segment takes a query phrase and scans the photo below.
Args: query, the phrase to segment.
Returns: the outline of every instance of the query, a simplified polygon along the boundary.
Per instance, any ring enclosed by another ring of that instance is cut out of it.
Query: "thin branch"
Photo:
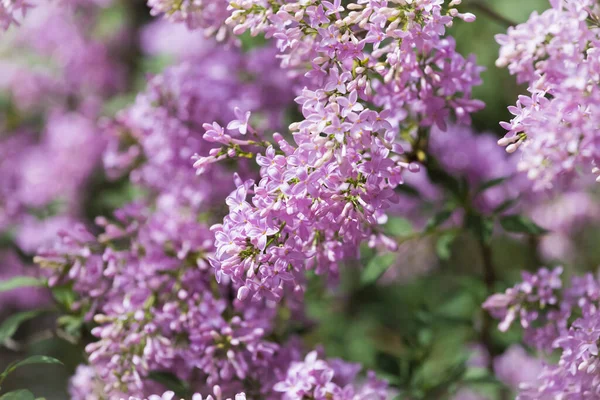
[[[518,23],[502,15],[491,8],[481,0],[475,0],[466,4],[476,9],[491,19],[500,24],[506,26],[504,27],[509,27],[518,25]]]
[[[493,343],[492,336],[493,329],[495,329],[495,324],[490,314],[484,311],[481,332],[481,341],[489,355],[488,363],[487,367],[490,373],[494,374],[493,362],[495,357],[499,355]],[[493,295],[495,288],[495,283],[497,279],[492,257],[492,250],[490,245],[482,240],[479,241],[483,263],[484,281],[488,295]],[[503,386],[500,390],[500,400],[508,400],[510,396],[510,392],[507,387]]]

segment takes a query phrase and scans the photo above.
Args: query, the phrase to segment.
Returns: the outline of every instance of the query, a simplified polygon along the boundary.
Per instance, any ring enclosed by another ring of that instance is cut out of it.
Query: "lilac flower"
[[[245,393],[240,393],[236,394],[234,398],[226,398],[222,397],[220,388],[217,386],[215,386],[213,395],[209,395],[205,397],[198,393],[194,394],[190,400],[246,400],[246,396]],[[142,399],[145,400],[176,400],[175,393],[171,391],[167,391],[161,395],[151,395],[146,399]],[[129,397],[129,400],[143,400],[136,397]]]
[[[62,242],[37,256],[36,261],[51,270],[51,285],[72,282],[75,290],[81,297],[74,306],[92,314],[98,326],[91,331],[98,340],[86,346],[90,362],[104,391],[113,395],[124,393],[137,395],[145,393],[151,388],[147,375],[152,370],[171,371],[184,380],[194,369],[207,383],[227,385],[227,393],[247,378],[261,383],[261,390],[268,394],[273,381],[279,376],[274,361],[286,352],[278,343],[268,340],[278,310],[272,303],[257,303],[249,307],[229,298],[228,293],[237,291],[237,287],[224,284],[213,292],[210,287],[214,277],[206,262],[212,251],[212,233],[189,214],[173,207],[152,211],[136,204],[118,211],[114,222],[99,217],[98,222],[105,232],[95,237],[82,228],[71,233],[64,233]],[[116,249],[116,243],[125,241],[129,245],[123,250]]]
[[[285,380],[278,383],[274,386],[275,391],[283,393],[283,400],[300,400],[308,397],[317,399],[336,398],[347,400],[372,399],[384,399],[388,398],[387,384],[374,378],[371,374],[364,385],[354,384],[355,377],[361,367],[345,363],[340,360],[333,360],[329,363],[319,359],[317,352],[313,351],[307,355],[303,362],[295,362],[291,364]]]
[[[591,172],[598,158],[598,126],[592,122],[599,111],[598,107],[600,95],[598,76],[600,65],[598,61],[598,28],[587,22],[597,20],[599,10],[593,0],[551,2],[553,7],[540,15],[533,13],[527,22],[516,27],[511,27],[506,35],[498,35],[497,40],[501,45],[500,56],[497,62],[498,66],[508,66],[511,73],[517,76],[518,83],[528,82],[529,96],[519,96],[516,106],[508,108],[515,118],[501,124],[509,133],[498,142],[511,152],[522,148],[522,158],[518,169],[525,171],[540,189],[551,187],[573,176],[580,166]]]
[[[3,0],[0,4],[0,28],[4,30],[8,29],[12,25],[18,25],[19,23],[17,18],[24,17],[28,10],[34,6],[25,0]]]
[[[85,365],[79,365],[76,370],[74,375],[69,382],[69,395],[72,400],[101,400],[103,397],[103,386],[96,373],[93,367]]]
[[[555,346],[563,351],[558,364],[547,365],[541,373],[537,381],[522,385],[518,398],[524,400],[542,398],[562,398],[566,399],[589,398],[596,398],[600,393],[600,389],[597,373],[598,363],[598,349],[597,344],[600,337],[600,327],[598,323],[597,311],[595,307],[585,307],[583,317],[575,320],[569,330],[556,339]]]
[[[236,107],[234,110],[237,120],[230,121],[226,128],[229,130],[238,130],[240,134],[245,135],[251,128],[248,126],[251,114],[252,113],[248,111],[244,113],[240,109]]]
[[[530,355],[521,347],[517,345],[513,345],[506,350],[502,355],[494,359],[494,371],[499,380],[516,389],[522,384],[528,384],[536,381],[538,376],[542,370],[543,364],[541,360]]]
[[[457,13],[453,8],[443,15],[438,1],[386,5],[379,2],[356,3],[349,12],[340,2],[273,2],[247,1],[230,4],[226,23],[235,35],[248,31],[276,38],[282,67],[292,72],[304,86],[296,100],[302,107],[303,119],[290,126],[294,145],[278,134],[273,136],[284,158],[258,155],[262,178],[248,194],[244,207],[230,207],[230,214],[213,229],[217,237],[215,258],[210,260],[218,276],[227,276],[242,287],[244,297],[252,293],[255,300],[265,297],[279,299],[286,288],[302,289],[303,272],[311,268],[334,279],[340,261],[356,257],[360,242],[368,240],[372,245],[391,244],[391,240],[376,232],[378,224],[386,220],[385,212],[397,198],[394,188],[401,183],[403,171],[416,169],[398,155],[402,153],[397,136],[398,126],[408,119],[420,126],[443,125],[452,111],[461,122],[469,122],[468,114],[480,108],[481,103],[470,98],[471,87],[478,84],[480,69],[472,59],[465,59],[456,52],[451,38],[443,37],[445,27]],[[229,143],[206,156],[197,156],[195,166],[201,175],[209,165],[224,159],[252,157],[254,152]],[[375,34],[395,39],[371,52],[365,49],[366,39],[372,29]],[[245,132],[249,115],[239,113],[227,127]],[[266,135],[258,135],[269,153],[275,152]],[[401,29],[394,15],[403,15],[407,19],[406,30]],[[215,129],[209,127],[206,135],[209,140],[216,141]],[[316,34],[309,35],[301,28],[306,25]],[[392,111],[375,112],[373,105]],[[342,32],[341,25],[357,27]],[[273,230],[262,235],[266,226]]]
[[[201,28],[213,33],[220,39],[224,39],[228,35],[223,23],[228,16],[227,10],[228,0],[148,0],[148,5],[151,9],[151,15],[164,15],[173,21],[185,23],[189,29]]]
[[[506,290],[505,294],[496,294],[489,297],[483,305],[493,316],[502,320],[498,328],[502,331],[507,331],[514,321],[518,318],[522,327],[526,330],[530,344],[537,346],[542,349],[549,349],[554,339],[564,327],[563,323],[570,313],[570,308],[564,309],[567,305],[559,302],[559,294],[562,284],[560,277],[563,268],[557,268],[552,271],[542,268],[535,274],[523,273],[524,281]]]

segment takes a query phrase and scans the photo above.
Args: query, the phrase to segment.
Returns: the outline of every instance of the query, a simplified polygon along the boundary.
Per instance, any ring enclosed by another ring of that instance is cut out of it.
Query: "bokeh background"
[[[121,0],[104,7],[86,35],[90,42],[78,43],[64,25],[46,25],[47,32],[36,28],[36,13],[18,29],[12,28],[0,37],[0,258],[0,280],[17,275],[37,275],[32,259],[36,248],[48,240],[74,216],[89,221],[96,215],[110,215],[111,211],[140,194],[125,181],[108,181],[102,172],[97,153],[102,151],[102,138],[95,138],[87,120],[53,115],[52,108],[76,103],[98,115],[97,121],[114,116],[115,112],[133,101],[135,94],[144,88],[147,74],[155,74],[177,61],[177,53],[192,39],[195,46],[202,46],[202,33],[176,35],[167,29],[154,50],[144,46],[144,37],[163,25],[151,17],[143,0]],[[386,227],[401,241],[399,252],[376,257],[365,247],[359,268],[343,268],[340,287],[325,291],[321,280],[312,277],[308,298],[308,311],[315,324],[304,334],[308,344],[325,347],[329,356],[360,362],[397,386],[406,388],[412,398],[447,398],[447,386],[460,385],[496,399],[509,398],[511,389],[501,380],[482,371],[488,356],[480,347],[479,329],[484,320],[480,306],[488,294],[482,276],[484,257],[474,236],[467,232],[458,232],[450,239],[441,232],[422,234],[419,217],[426,221],[436,207],[405,210],[410,215],[393,217]],[[496,288],[501,291],[519,279],[520,270],[536,270],[538,266],[564,264],[568,274],[577,271],[595,271],[600,262],[598,214],[595,194],[547,195],[549,199],[522,207],[540,225],[558,231],[543,237],[500,233],[492,242],[491,254],[497,275]],[[483,100],[487,107],[473,117],[476,134],[499,139],[504,133],[497,122],[510,119],[507,109],[526,88],[518,86],[506,70],[494,66],[499,47],[493,36],[506,31],[508,22],[523,23],[533,11],[547,9],[547,0],[463,0],[465,9],[479,16],[474,24],[457,23],[451,30],[461,54],[474,53],[483,67],[483,84],[475,89],[474,97]],[[0,348],[0,372],[10,362],[31,354],[46,354],[64,361],[64,366],[31,366],[19,370],[3,385],[3,391],[26,387],[50,400],[67,399],[66,382],[83,358],[83,350],[67,333],[54,330],[56,314],[48,312],[21,325],[15,336]],[[44,288],[0,292],[0,322],[15,312],[53,306],[52,295]],[[16,192],[29,196],[28,217],[6,224],[13,209],[9,198]],[[493,336],[494,350],[499,355],[520,339],[517,331]],[[88,72],[66,89],[47,90],[55,82],[47,76],[78,73]],[[105,43],[106,54],[89,59],[84,47],[92,43]],[[99,64],[114,62],[119,74],[103,77]],[[62,166],[46,165],[48,151],[61,153]],[[260,46],[259,41],[245,38],[244,47]],[[42,143],[34,147],[21,143],[30,141]],[[563,221],[578,221],[563,229]],[[452,147],[459,158],[461,145]],[[387,271],[380,276],[377,264]],[[96,146],[81,146],[95,140]],[[58,15],[55,24],[64,24]]]

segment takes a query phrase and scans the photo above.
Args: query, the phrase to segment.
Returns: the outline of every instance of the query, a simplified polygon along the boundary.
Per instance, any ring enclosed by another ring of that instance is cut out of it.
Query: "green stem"
[[[468,5],[475,9],[484,14],[489,18],[498,23],[506,27],[516,26],[518,23],[502,15],[491,8],[486,4],[484,0],[475,0],[468,3]]]

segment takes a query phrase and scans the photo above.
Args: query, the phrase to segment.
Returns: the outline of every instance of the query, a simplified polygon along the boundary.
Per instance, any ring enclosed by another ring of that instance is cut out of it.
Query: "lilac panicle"
[[[600,327],[598,315],[598,306],[600,298],[600,283],[590,274],[573,278],[570,286],[563,288],[559,278],[561,270],[557,269],[551,272],[542,268],[536,275],[524,274],[524,282],[518,284],[504,294],[491,296],[484,305],[495,317],[504,318],[500,328],[507,327],[516,317],[520,316],[521,324],[525,330],[525,339],[528,344],[546,352],[557,350],[561,353],[558,363],[545,363],[535,380],[529,375],[520,382],[518,399],[526,400],[541,399],[595,399],[600,395],[600,379],[597,372],[600,365],[598,357],[598,343],[600,339]],[[504,374],[501,364],[496,364],[500,376]],[[511,378],[510,374],[500,379],[521,380],[519,377]]]
[[[303,119],[289,126],[293,141],[276,132],[273,143],[265,139],[264,130],[254,128],[244,108],[231,122],[206,125],[205,139],[223,145],[205,155],[198,155],[194,166],[202,173],[208,165],[226,159],[252,156],[247,147],[259,142],[268,148],[255,158],[261,169],[261,180],[241,182],[228,199],[229,211],[222,224],[214,226],[217,250],[211,261],[219,277],[227,276],[240,285],[239,297],[279,299],[285,287],[302,292],[304,270],[311,269],[336,279],[339,261],[356,257],[360,242],[394,248],[393,241],[381,234],[377,227],[387,220],[386,210],[398,199],[393,189],[403,182],[403,171],[418,171],[418,166],[404,158],[397,132],[399,126],[413,122],[425,129],[434,125],[444,128],[451,113],[461,122],[469,123],[469,114],[483,105],[471,97],[471,87],[480,83],[480,70],[472,58],[464,58],[455,51],[454,41],[444,33],[455,17],[470,20],[470,16],[453,9],[444,14],[439,1],[390,3],[371,1],[345,6],[317,0],[297,2],[267,2],[247,0],[230,3],[227,23],[233,33],[263,33],[276,41],[282,66],[305,85],[295,100],[301,107]],[[231,132],[248,138],[244,143],[230,139]],[[344,31],[341,26],[354,27]]]
[[[509,133],[498,142],[512,152],[522,149],[519,169],[525,171],[539,188],[549,188],[570,178],[582,167],[587,173],[596,169],[599,152],[598,141],[600,130],[595,122],[600,112],[600,82],[598,78],[600,70],[600,24],[600,7],[595,0],[552,1],[552,8],[539,15],[534,12],[526,23],[510,28],[506,34],[496,36],[501,47],[497,66],[507,66],[520,83],[527,83],[529,94],[519,96],[516,106],[510,106],[509,111],[515,116],[511,121],[500,123]]]
[[[357,400],[364,399],[383,400],[388,398],[387,384],[383,381],[377,380],[372,373],[369,373],[368,378],[364,384],[355,384],[355,378],[360,369],[360,365],[350,364],[337,360],[326,361],[319,359],[317,352],[313,351],[306,356],[304,361],[292,363],[288,369],[286,378],[274,386],[275,391],[282,393],[282,400],[300,400],[308,398],[321,399]]]
[[[562,281],[560,277],[563,268],[558,267],[551,271],[544,268],[540,269],[535,275],[523,271],[523,282],[519,283],[512,288],[507,289],[505,293],[491,295],[482,306],[493,316],[501,320],[498,328],[502,331],[507,331],[514,321],[518,320],[532,342],[531,344],[543,349],[551,348],[553,342],[563,325],[565,314],[571,312],[560,308],[564,306],[559,297],[562,286]]]

